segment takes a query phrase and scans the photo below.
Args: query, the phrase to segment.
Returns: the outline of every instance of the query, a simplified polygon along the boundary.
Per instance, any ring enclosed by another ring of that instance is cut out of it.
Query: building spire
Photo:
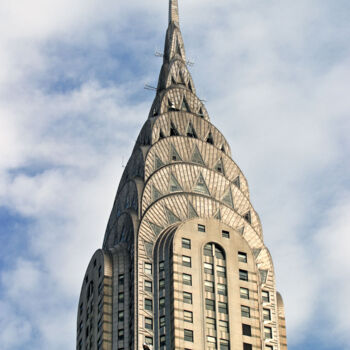
[[[179,25],[179,21],[178,4],[178,0],[169,0],[169,24],[174,23],[177,25]]]

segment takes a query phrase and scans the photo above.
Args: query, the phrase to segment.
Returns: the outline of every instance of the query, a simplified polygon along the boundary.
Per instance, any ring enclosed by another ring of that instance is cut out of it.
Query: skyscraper
[[[77,331],[77,349],[111,350],[122,349],[180,349],[287,350],[283,299],[275,288],[275,276],[271,257],[264,243],[260,220],[250,201],[247,182],[242,172],[231,158],[229,145],[218,129],[210,123],[208,113],[203,103],[196,95],[195,85],[187,68],[183,40],[180,32],[177,0],[169,0],[169,24],[166,36],[163,61],[156,93],[148,118],[141,131],[121,179],[106,231],[103,246],[92,257],[84,279],[78,308]]]

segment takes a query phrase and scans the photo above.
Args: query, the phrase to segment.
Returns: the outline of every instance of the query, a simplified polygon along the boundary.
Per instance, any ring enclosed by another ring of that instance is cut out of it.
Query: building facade
[[[275,286],[275,276],[271,256],[264,243],[260,220],[250,201],[247,181],[240,169],[231,158],[230,147],[221,132],[210,122],[208,113],[202,101],[197,97],[194,83],[186,65],[185,51],[179,25],[177,0],[169,0],[169,24],[166,35],[163,61],[155,98],[148,117],[141,131],[121,179],[106,231],[102,249],[97,250],[90,262],[82,286],[77,319],[77,349],[111,350],[124,349],[176,349],[287,350],[283,301]]]

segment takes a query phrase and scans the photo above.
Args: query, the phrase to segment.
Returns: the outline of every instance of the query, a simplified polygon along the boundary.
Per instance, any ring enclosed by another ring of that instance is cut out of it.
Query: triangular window
[[[177,151],[173,145],[171,145],[171,161],[180,161],[182,160]]]
[[[176,85],[177,83],[174,77],[172,75],[171,82],[172,80],[172,84]]]
[[[262,283],[266,283],[268,272],[268,270],[261,270],[259,269],[260,276],[261,280]]]
[[[220,173],[224,174],[224,169],[222,159],[220,158],[215,165],[214,170]]]
[[[203,110],[204,109],[200,108],[198,113],[201,118],[204,118],[204,115]]]
[[[168,100],[168,111],[176,111],[176,107],[174,103],[169,99]]]
[[[198,215],[196,211],[191,203],[192,202],[188,202],[188,218],[191,218],[189,219],[193,218],[198,217]]]
[[[182,57],[182,55],[179,43],[177,40],[176,47],[176,53]]]
[[[251,223],[251,214],[249,210],[243,217],[247,222]]]
[[[171,122],[170,129],[170,136],[179,136],[179,134],[176,128],[173,123],[174,122]]]
[[[197,146],[196,147],[195,145],[194,150],[192,154],[191,161],[198,164],[205,165],[204,161],[203,160],[199,150]]]
[[[176,215],[167,208],[165,208],[166,210],[166,212],[169,224],[172,224],[176,222],[179,222],[180,220]]]
[[[191,122],[190,121],[187,129],[187,136],[190,137],[197,138],[197,135],[195,131]]]
[[[259,255],[261,251],[261,248],[257,248],[259,249],[253,249],[253,254],[256,259]]]
[[[239,188],[240,188],[240,178],[238,175],[234,181],[233,179],[233,184]]]
[[[159,135],[159,139],[161,139],[165,138],[163,131],[160,129]]]
[[[155,156],[155,170],[159,169],[160,167],[164,166],[164,164],[160,158],[156,155]]]
[[[209,191],[202,174],[200,174],[200,175],[195,186],[194,187],[194,191],[200,193],[207,195],[210,195]]]
[[[186,85],[185,81],[182,71],[179,72],[180,80],[180,84],[187,86]]]
[[[154,108],[153,111],[153,116],[157,116],[158,114],[158,112],[156,108]]]
[[[239,230],[238,228],[238,232],[243,235],[245,228],[243,225]]]
[[[211,132],[210,131],[207,137],[206,142],[212,145],[214,144],[214,140]]]
[[[232,208],[234,207],[232,193],[230,187],[229,187],[224,196],[222,199],[222,200],[224,203]]]
[[[182,188],[179,183],[175,176],[172,173],[170,176],[170,192],[184,191],[182,189]]]
[[[155,201],[159,199],[161,196],[162,198],[162,194],[153,184],[152,187],[152,197],[153,201]]]
[[[163,227],[161,227],[153,223],[149,222],[149,224],[151,228],[155,235],[159,235],[163,229]]]
[[[193,90],[190,80],[188,83],[188,88],[192,93],[193,91]]]
[[[214,218],[218,220],[221,220],[221,213],[220,208],[215,215]]]
[[[221,150],[222,152],[226,153],[226,151],[224,145],[222,145]]]
[[[182,106],[181,105],[181,110],[187,112],[191,112],[189,106],[185,97],[183,97]]]

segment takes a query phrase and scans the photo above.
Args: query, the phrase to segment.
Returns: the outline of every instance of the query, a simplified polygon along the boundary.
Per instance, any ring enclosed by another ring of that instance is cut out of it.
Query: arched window
[[[90,282],[87,288],[87,292],[86,299],[88,300],[92,297],[93,293],[94,286],[93,281],[90,281]]]

